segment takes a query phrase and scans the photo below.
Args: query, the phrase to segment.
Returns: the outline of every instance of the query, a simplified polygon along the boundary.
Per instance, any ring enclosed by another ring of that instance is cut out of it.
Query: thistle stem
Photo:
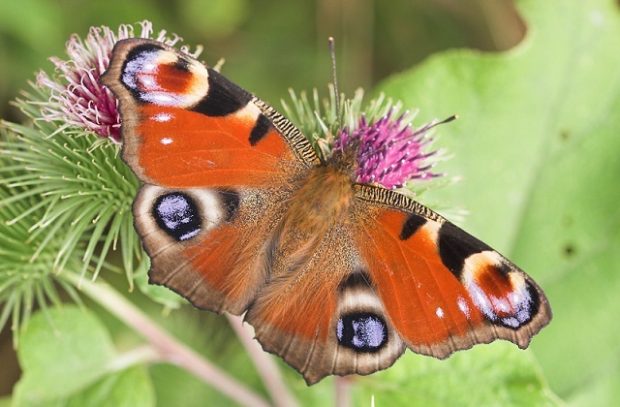
[[[335,403],[336,407],[348,407],[351,405],[350,394],[350,381],[345,377],[336,376],[334,381],[335,383]]]
[[[290,393],[284,382],[279,370],[273,359],[266,353],[254,338],[254,329],[248,324],[244,325],[241,317],[238,317],[226,314],[230,324],[234,330],[248,353],[270,394],[272,399],[277,406],[286,407],[291,407],[298,406],[298,403],[294,396]]]
[[[206,383],[212,386],[238,403],[245,406],[253,406],[266,407],[270,405],[264,399],[228,375],[190,348],[176,339],[160,327],[145,314],[107,284],[101,281],[93,282],[81,278],[75,274],[66,272],[60,276],[78,287],[85,294],[146,339],[157,352],[162,360],[180,367],[191,373]]]
[[[116,372],[124,370],[133,366],[148,363],[156,363],[162,360],[158,351],[152,345],[146,344],[121,354],[111,361],[107,366],[110,371]]]

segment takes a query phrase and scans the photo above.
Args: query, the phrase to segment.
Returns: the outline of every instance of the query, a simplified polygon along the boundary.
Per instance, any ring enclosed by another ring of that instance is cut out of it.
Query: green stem
[[[297,407],[299,404],[293,395],[286,386],[276,364],[269,354],[266,353],[254,338],[254,329],[248,324],[244,325],[242,319],[239,317],[226,314],[230,324],[248,353],[274,402],[279,407]]]
[[[160,362],[161,358],[157,349],[150,345],[143,345],[121,354],[116,357],[108,363],[107,370],[111,372],[118,372],[137,365]]]
[[[336,407],[351,407],[350,388],[351,383],[349,379],[345,377],[336,376],[334,381],[335,385],[335,403]]]
[[[212,386],[238,403],[245,406],[254,406],[265,407],[269,405],[264,399],[219,369],[193,350],[182,343],[165,331],[146,315],[125,298],[101,280],[94,282],[84,279],[73,273],[66,272],[60,276],[76,286],[85,294],[146,339],[158,353],[161,359],[184,369],[191,373],[206,383]]]

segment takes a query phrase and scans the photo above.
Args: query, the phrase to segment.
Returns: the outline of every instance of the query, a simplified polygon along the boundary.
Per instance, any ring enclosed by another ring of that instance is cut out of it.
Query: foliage
[[[62,302],[57,288],[62,288],[72,297],[78,299],[76,291],[72,286],[60,281],[56,285],[50,277],[50,265],[58,255],[63,246],[63,240],[53,233],[46,235],[32,233],[33,224],[24,222],[23,219],[40,219],[46,214],[46,209],[35,189],[24,178],[23,165],[15,158],[8,160],[3,157],[0,161],[1,170],[3,177],[0,188],[0,302],[3,306],[0,315],[0,327],[4,326],[10,318],[12,322],[11,327],[14,333],[20,332],[20,328],[30,317],[35,308],[46,309],[48,304],[59,306]],[[81,263],[72,258],[66,258],[69,267],[81,267]]]
[[[19,348],[19,359],[24,373],[14,392],[13,401],[15,405],[26,406],[50,405],[59,406],[82,406],[87,405],[110,406],[155,405],[153,388],[148,374],[144,367],[136,366],[132,354],[120,355],[114,348],[111,338],[102,324],[89,311],[68,306],[55,308],[46,315],[38,314],[30,322],[23,335],[22,342]]]
[[[523,352],[506,343],[496,343],[486,348],[478,347],[466,352],[457,353],[446,362],[411,354],[406,355],[404,359],[392,368],[378,374],[370,380],[363,379],[355,389],[356,405],[362,405],[373,396],[377,405],[408,405],[438,407],[449,405],[454,406],[488,406],[492,405],[511,406],[531,406],[556,405],[559,401],[547,386],[535,359],[530,352]]]
[[[137,178],[120,159],[118,146],[100,139],[96,135],[71,126],[58,129],[56,125],[40,120],[39,107],[50,95],[36,88],[32,94],[25,94],[25,99],[16,103],[35,125],[24,125],[7,122],[2,123],[11,133],[0,142],[0,152],[12,164],[0,167],[0,184],[8,195],[0,201],[0,208],[6,208],[2,216],[4,224],[0,226],[8,229],[17,224],[16,228],[27,226],[27,233],[18,241],[29,242],[38,239],[39,243],[25,246],[36,250],[28,257],[28,265],[47,271],[41,276],[44,280],[63,271],[71,259],[81,264],[76,270],[84,277],[88,272],[94,280],[104,266],[125,273],[131,290],[135,277],[139,278],[139,287],[148,291],[167,306],[176,307],[180,301],[162,289],[150,287],[143,283],[148,265],[148,258],[143,251],[133,227],[132,202],[138,186]],[[110,251],[116,251],[117,245],[122,257],[122,268],[109,265],[104,262]],[[27,209],[19,210],[14,205],[25,204]],[[40,256],[44,251],[49,252],[48,256]],[[48,247],[55,242],[57,247]]]
[[[387,371],[352,381],[351,396],[356,405],[464,405],[557,405],[563,399],[574,405],[615,405],[620,399],[616,384],[620,379],[620,350],[615,316],[620,310],[616,294],[620,281],[616,272],[620,259],[615,249],[620,244],[616,154],[620,146],[620,77],[614,67],[619,65],[620,12],[613,0],[519,1],[519,6],[528,25],[528,37],[510,52],[490,54],[461,50],[437,54],[419,66],[387,80],[374,90],[410,108],[419,108],[421,122],[458,113],[461,120],[440,128],[441,142],[455,157],[439,166],[442,171],[463,176],[463,183],[425,191],[424,202],[443,202],[445,206],[465,206],[472,212],[464,227],[514,259],[545,288],[556,314],[550,326],[534,339],[532,351],[521,351],[504,342],[481,346],[441,362],[409,353]],[[146,284],[148,261],[134,231],[130,207],[139,182],[119,158],[119,148],[75,127],[62,127],[39,120],[41,105],[50,95],[35,88],[16,102],[27,118],[20,124],[3,120],[0,152],[0,328],[10,321],[23,374],[10,399],[0,399],[0,406],[156,405],[196,405],[229,403],[230,398],[153,349],[153,341],[136,321],[147,322],[172,335],[169,339],[191,345],[198,358],[205,358],[263,398],[271,395],[225,322],[184,306],[182,299],[166,290]],[[309,87],[318,83],[311,74],[303,77],[286,66],[263,72],[259,62],[243,65],[230,62],[255,45],[263,59],[281,60],[281,49],[291,49],[290,57],[325,79],[327,70],[313,68],[327,63],[307,49],[298,50],[287,43],[305,35],[298,6],[280,5],[291,18],[281,23],[296,35],[274,37],[259,17],[249,22],[248,1],[218,2],[206,16],[215,22],[202,33],[215,37],[229,35],[242,25],[261,35],[240,37],[246,45],[232,50],[224,73],[246,86],[254,76],[269,78],[257,85],[259,95],[279,95],[288,84]],[[49,11],[48,19],[31,14],[23,24],[13,23],[17,2],[0,2],[0,35],[7,33],[19,43],[38,44],[46,52],[64,36],[52,22],[63,17],[44,0],[23,0],[31,7]],[[287,109],[315,143],[333,134],[334,112],[317,97],[294,93]],[[308,389],[297,373],[278,361],[285,383],[303,405],[324,405],[333,400],[333,377]],[[150,13],[145,0],[127,6],[109,2],[115,13],[108,24],[142,19]],[[195,32],[200,32],[199,1],[186,1],[180,9]],[[392,9],[378,11],[379,19],[397,18],[404,8],[396,1]],[[355,94],[349,112],[380,110],[377,106],[362,107],[361,94]],[[459,31],[446,31],[427,46],[432,50]],[[24,27],[39,25],[50,34],[40,39]],[[361,72],[345,75],[347,80],[369,81]],[[257,12],[266,19],[276,6],[270,5]],[[217,44],[206,56],[212,62],[218,51]],[[166,12],[154,19],[167,22]]]

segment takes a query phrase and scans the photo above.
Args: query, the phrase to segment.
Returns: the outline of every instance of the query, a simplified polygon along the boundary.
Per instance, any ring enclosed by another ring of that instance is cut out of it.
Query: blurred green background
[[[224,57],[226,61],[224,72],[238,83],[274,104],[287,95],[287,88],[304,89],[324,86],[331,76],[327,48],[327,36],[336,36],[342,89],[349,92],[360,86],[368,88],[387,76],[410,67],[430,54],[449,48],[468,47],[491,51],[509,48],[519,41],[525,29],[511,1],[505,0],[397,0],[386,4],[371,0],[338,1],[324,0],[299,2],[254,0],[136,0],[129,2],[120,0],[98,1],[65,0],[3,0],[0,4],[0,115],[7,117],[7,104],[33,75],[34,70],[52,67],[47,58],[52,55],[63,56],[65,39],[73,32],[85,36],[90,26],[103,24],[111,27],[147,19],[152,21],[156,30],[165,28],[168,32],[180,34],[188,44],[202,44],[206,48],[201,57],[211,64]]]
[[[417,401],[423,405],[511,405],[562,404],[590,406],[620,404],[620,328],[616,316],[620,311],[620,189],[616,178],[620,173],[620,3],[612,0],[521,1],[495,0],[320,0],[307,2],[231,0],[175,0],[102,1],[2,0],[0,4],[0,117],[18,121],[21,115],[8,104],[40,68],[50,69],[49,55],[64,56],[64,43],[71,32],[85,36],[90,25],[115,25],[150,19],[156,28],[180,34],[188,44],[204,44],[202,59],[212,64],[225,57],[224,74],[277,107],[289,89],[324,89],[331,76],[326,37],[336,36],[340,86],[348,94],[358,87],[385,92],[404,101],[408,107],[420,107],[423,120],[458,113],[462,119],[440,129],[439,146],[447,146],[455,158],[441,168],[451,175],[464,177],[458,185],[427,196],[447,206],[466,208],[471,213],[461,225],[521,265],[548,292],[555,318],[533,341],[532,351],[522,352],[502,344],[476,348],[442,363],[408,355],[382,376],[401,386],[402,400]],[[10,331],[5,328],[0,340],[0,395],[9,394],[20,373],[12,348]],[[179,336],[180,328],[192,330],[194,340],[203,347],[199,324],[205,317],[190,309],[179,312],[170,329]],[[527,373],[532,371],[544,397],[529,398],[518,392],[533,391]],[[170,380],[166,365],[150,370],[154,382]],[[386,388],[370,386],[357,392],[360,401]],[[157,398],[174,405],[175,396],[158,391]],[[499,393],[482,395],[484,386],[499,385]],[[302,389],[310,400],[323,400]],[[105,321],[115,333],[114,322]]]

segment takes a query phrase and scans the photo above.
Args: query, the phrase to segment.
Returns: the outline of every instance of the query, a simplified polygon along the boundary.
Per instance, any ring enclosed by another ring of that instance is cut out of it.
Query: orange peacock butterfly
[[[389,367],[408,348],[418,353],[444,359],[453,352],[501,338],[526,348],[534,335],[551,320],[551,309],[543,292],[529,276],[494,250],[418,202],[375,183],[359,183],[354,179],[356,143],[321,159],[299,129],[270,106],[191,57],[161,43],[144,39],[127,39],[115,45],[110,67],[102,80],[120,100],[124,160],[144,183],[134,202],[135,225],[152,262],[149,282],[168,286],[200,309],[242,315],[255,329],[257,339],[265,350],[279,355],[302,374],[309,385],[328,375],[367,374]]]

